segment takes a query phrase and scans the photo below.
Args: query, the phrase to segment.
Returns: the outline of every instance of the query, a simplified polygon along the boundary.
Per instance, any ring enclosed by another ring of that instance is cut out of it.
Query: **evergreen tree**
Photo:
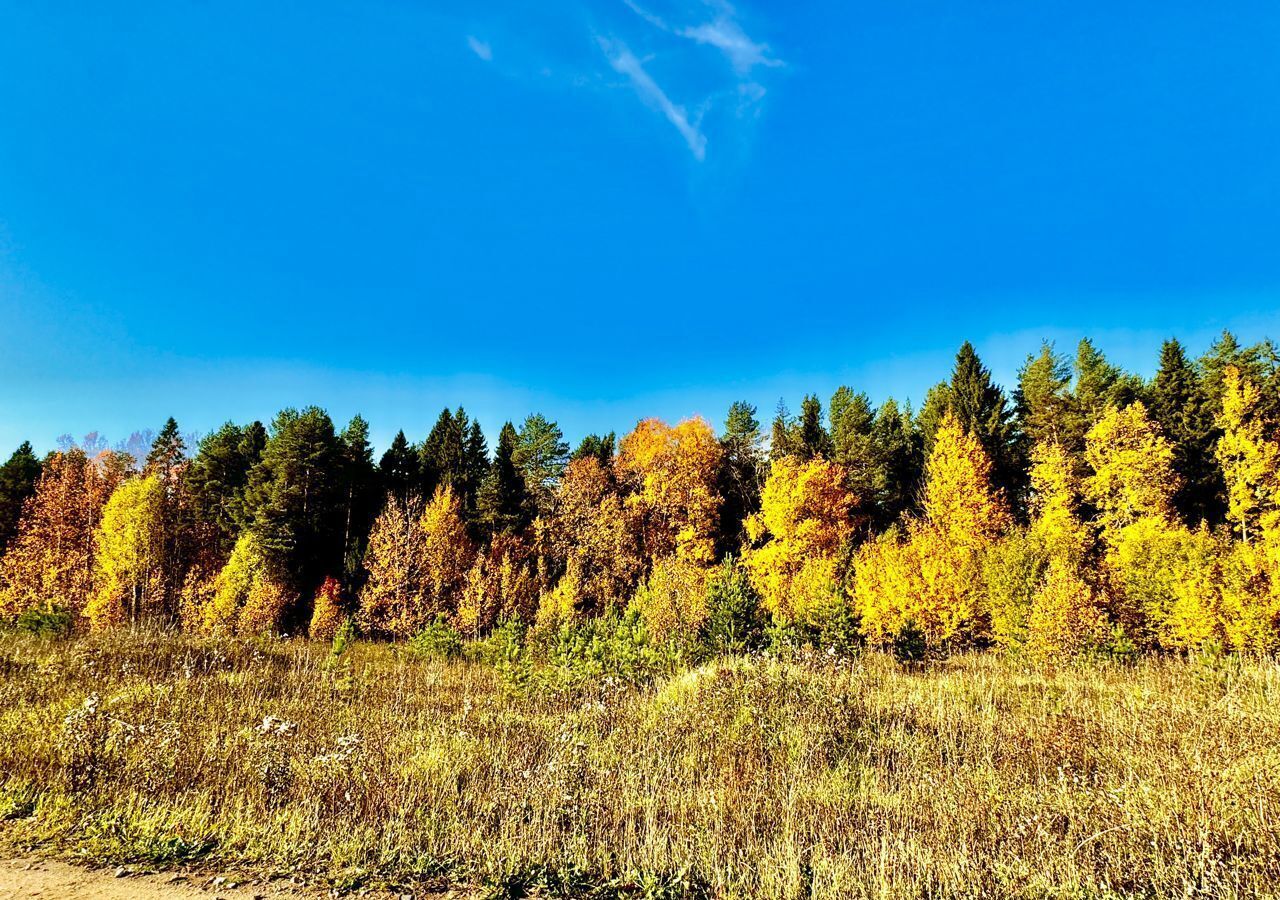
[[[854,393],[850,388],[841,386],[831,398],[830,409],[832,459],[845,469],[848,489],[864,509],[869,506],[877,477],[878,458],[874,445],[873,433],[875,414],[865,393]]]
[[[443,409],[435,425],[419,450],[421,479],[419,491],[423,497],[432,497],[439,486],[446,484],[457,493],[461,493],[465,478],[465,439],[468,422],[461,406],[456,415],[447,408]]]
[[[242,428],[229,422],[200,441],[197,454],[185,470],[185,481],[197,519],[214,527],[219,535],[219,552],[230,552],[241,530],[250,523],[252,515],[246,504],[246,495],[251,471],[260,459],[266,444],[266,433],[261,423],[255,422]]]
[[[369,438],[369,424],[363,417],[357,415],[352,418],[340,437],[342,447],[343,529],[344,574],[347,588],[354,589],[369,530],[378,510],[377,471],[374,464],[372,447]]]
[[[616,450],[616,433],[612,431],[604,436],[590,434],[583,438],[578,447],[570,457],[570,461],[588,457],[592,457],[598,460],[603,468],[611,467]]]
[[[950,382],[930,391],[922,416],[927,417],[926,450],[933,453],[932,442],[942,417],[938,414],[949,411],[954,415],[962,428],[977,438],[991,463],[993,486],[1004,491],[1010,503],[1022,496],[1025,477],[1021,445],[1013,415],[1003,390],[994,383],[989,370],[982,363],[971,343],[966,341],[958,351]]]
[[[823,423],[823,412],[820,400],[814,395],[806,395],[802,402],[801,413],[798,425],[798,442],[797,451],[801,458],[807,461],[818,457],[829,458],[831,454],[831,439]]]
[[[399,430],[388,449],[381,458],[379,465],[379,478],[386,494],[396,499],[402,504],[407,503],[410,493],[416,490],[421,482],[421,461],[418,453],[409,443],[403,430]]]
[[[794,453],[798,452],[795,423],[784,400],[779,399],[771,429],[771,436],[769,454],[771,460],[777,460]]]
[[[527,417],[519,430],[513,458],[516,465],[523,475],[536,509],[540,513],[550,509],[553,493],[566,466],[569,448],[558,425],[540,414],[534,414]]]
[[[1072,410],[1071,426],[1064,434],[1064,445],[1076,454],[1083,451],[1086,435],[1110,407],[1121,409],[1138,399],[1142,392],[1141,380],[1134,376],[1125,374],[1120,368],[1110,363],[1089,339],[1079,341],[1074,368],[1074,379],[1071,392]]]
[[[874,456],[873,490],[870,508],[871,523],[877,530],[887,527],[915,508],[919,485],[923,477],[924,460],[923,449],[919,434],[912,426],[912,414],[909,407],[901,410],[893,399],[888,399],[877,411],[872,427],[872,448]]]
[[[756,417],[756,407],[741,401],[731,404],[726,420],[724,434],[720,441],[722,449],[721,463],[717,477],[718,490],[722,498],[720,517],[721,531],[721,549],[730,553],[742,545],[746,517],[759,510],[761,488],[766,468],[762,444],[761,426]]]
[[[1038,445],[1062,441],[1071,416],[1069,390],[1071,379],[1071,367],[1065,358],[1056,352],[1052,343],[1045,341],[1038,355],[1029,355],[1019,372],[1019,384],[1015,394],[1015,408],[1020,434],[1029,445]]]
[[[23,442],[0,468],[0,556],[16,534],[24,504],[28,498],[34,495],[42,467],[29,442]]]
[[[490,468],[487,443],[478,420],[473,420],[470,425],[464,447],[464,464],[463,505],[468,521],[475,521],[479,493]]]
[[[164,486],[174,483],[186,459],[186,446],[180,433],[175,419],[170,416],[152,444],[143,468],[143,475],[157,475]]]
[[[1197,373],[1178,340],[1166,340],[1162,346],[1159,369],[1147,392],[1150,416],[1174,447],[1173,467],[1181,480],[1181,486],[1174,498],[1175,507],[1185,521],[1193,525],[1203,520],[1214,526],[1221,521],[1226,512],[1223,498],[1225,487],[1219,467],[1215,464],[1214,449],[1220,433],[1214,423],[1214,411]]]
[[[519,437],[511,422],[505,422],[501,430],[493,461],[482,485],[478,500],[478,520],[492,534],[517,534],[527,526],[530,509],[530,500],[523,476],[514,460]]]
[[[316,406],[299,411],[288,408],[277,415],[261,460],[251,473],[247,501],[253,516],[251,527],[267,560],[293,595],[311,598],[325,576],[342,572],[345,492],[343,486],[346,450],[328,415]],[[305,620],[293,621],[308,610],[292,609],[284,626],[305,626]]]

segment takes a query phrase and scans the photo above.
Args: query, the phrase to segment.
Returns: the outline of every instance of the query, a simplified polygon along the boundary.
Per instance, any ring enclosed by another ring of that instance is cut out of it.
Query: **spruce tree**
[[[867,504],[873,491],[877,461],[873,446],[872,434],[875,416],[866,393],[854,393],[849,387],[839,387],[831,399],[830,410],[832,459],[843,467],[847,474],[847,486],[859,504]]]
[[[820,400],[814,395],[806,395],[803,401],[798,426],[798,454],[804,461],[820,457],[829,457],[831,453],[831,439],[823,423],[823,412]]]
[[[196,454],[185,470],[185,481],[197,519],[216,528],[218,535],[218,550],[222,553],[229,553],[242,529],[251,521],[252,515],[245,501],[250,472],[259,461],[266,442],[266,433],[261,423],[256,422],[243,427],[228,422],[201,440]]]
[[[769,454],[771,460],[777,460],[797,452],[796,430],[794,421],[784,400],[779,398],[772,424]]]
[[[1020,433],[1029,445],[1060,442],[1064,439],[1065,429],[1070,427],[1070,397],[1071,367],[1065,358],[1056,352],[1052,343],[1045,341],[1037,355],[1029,355],[1019,372],[1019,383],[1015,393],[1015,409]]]
[[[919,486],[923,476],[924,458],[922,442],[919,433],[913,427],[913,419],[910,407],[901,410],[891,397],[883,403],[877,411],[871,434],[875,464],[871,508],[872,526],[879,530],[887,527],[900,519],[904,514],[915,509]]]
[[[251,528],[268,560],[295,597],[312,597],[323,579],[343,572],[344,504],[346,499],[343,484],[346,450],[328,415],[316,406],[299,411],[287,408],[276,416],[262,458],[251,473],[247,501],[253,516]],[[286,625],[305,625],[294,618],[310,610],[292,609]]]
[[[186,458],[186,447],[175,419],[171,416],[153,442],[143,468],[143,475],[157,475],[166,486],[174,482]]]
[[[420,449],[421,482],[420,491],[424,498],[430,498],[440,486],[447,485],[461,495],[465,475],[464,446],[467,421],[461,406],[456,415],[447,408],[443,409],[435,425]]]
[[[1214,409],[1195,369],[1178,340],[1166,340],[1162,346],[1159,369],[1147,392],[1149,413],[1173,447],[1173,468],[1182,481],[1173,499],[1175,507],[1187,523],[1193,525],[1206,520],[1211,526],[1220,523],[1225,514],[1224,485],[1221,471],[1214,459],[1214,449],[1220,434],[1215,424]]]
[[[720,549],[725,552],[735,552],[742,546],[744,535],[744,523],[748,516],[758,511],[765,467],[761,429],[754,406],[739,400],[731,405],[726,419],[724,434],[720,441],[722,450],[721,464],[717,476],[718,491],[722,499],[720,514]]]
[[[975,436],[991,461],[993,486],[1003,490],[1011,503],[1021,497],[1024,475],[1017,429],[1004,392],[992,379],[990,371],[981,361],[972,344],[966,341],[958,351],[951,378],[946,391],[946,406],[956,417],[962,428]]]
[[[24,504],[35,492],[42,468],[41,462],[35,455],[29,442],[23,442],[0,468],[0,556],[16,534]]]
[[[501,429],[493,461],[482,484],[478,500],[478,518],[483,527],[492,534],[517,534],[527,526],[530,509],[530,500],[523,476],[515,462],[518,435],[512,423],[507,421]]]
[[[478,420],[473,420],[467,433],[464,450],[463,506],[469,522],[473,522],[475,518],[479,493],[490,468],[487,443]]]
[[[343,567],[344,585],[350,592],[354,590],[369,530],[377,511],[378,499],[377,495],[378,473],[373,461],[373,452],[369,437],[369,424],[363,417],[355,415],[340,436],[342,448],[343,536],[344,563]]]
[[[399,430],[381,458],[378,470],[379,479],[386,494],[403,504],[407,502],[411,493],[421,488],[421,461],[418,453],[409,443],[403,430]]]
[[[606,435],[588,434],[580,443],[571,456],[571,461],[589,457],[595,458],[601,466],[607,468],[612,465],[613,458],[616,452],[617,441],[615,432],[611,431]]]

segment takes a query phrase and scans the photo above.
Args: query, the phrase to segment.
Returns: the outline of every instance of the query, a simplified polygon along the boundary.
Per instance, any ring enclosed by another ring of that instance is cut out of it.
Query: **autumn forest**
[[[1257,653],[1280,647],[1280,357],[1271,342],[1246,347],[1226,333],[1199,360],[1168,340],[1150,380],[1119,370],[1086,339],[1070,359],[1048,344],[1027,357],[1011,393],[998,386],[969,343],[917,410],[842,387],[828,400],[808,395],[794,416],[780,403],[770,426],[748,403],[734,403],[719,431],[704,419],[641,421],[625,435],[592,434],[571,450],[555,422],[539,413],[503,426],[492,445],[462,407],[444,411],[419,443],[401,431],[380,456],[370,446],[367,423],[358,416],[340,430],[321,408],[285,409],[270,423],[226,424],[188,447],[172,418],[142,451],[82,447],[69,440],[41,460],[24,443],[0,470],[0,616],[29,630],[96,631],[140,623],[220,635],[299,634],[330,640],[343,629],[374,639],[407,639],[437,631],[474,639],[513,622],[545,634],[595,620],[628,621],[650,644],[739,650],[783,641],[841,652],[866,644],[913,657],[978,647],[1041,655],[1217,649]]]

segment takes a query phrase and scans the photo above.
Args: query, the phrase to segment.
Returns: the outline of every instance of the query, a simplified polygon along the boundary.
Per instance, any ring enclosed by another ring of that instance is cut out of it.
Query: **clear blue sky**
[[[1161,338],[1176,333],[1198,351],[1225,325],[1252,339],[1280,332],[1280,7],[1269,1],[947,2],[586,2],[30,3],[0,0],[0,453],[26,438],[47,449],[58,433],[100,430],[115,439],[175,415],[186,430],[269,416],[282,405],[322,404],[340,420],[362,411],[383,445],[399,426],[421,439],[443,405],[465,404],[493,436],[500,421],[542,409],[571,434],[628,427],[640,416],[703,414],[718,424],[732,398],[753,400],[767,419],[776,401],[849,383],[874,397],[919,398],[967,337],[1004,380],[1044,336],[1067,346],[1087,332],[1117,362],[1150,373]]]

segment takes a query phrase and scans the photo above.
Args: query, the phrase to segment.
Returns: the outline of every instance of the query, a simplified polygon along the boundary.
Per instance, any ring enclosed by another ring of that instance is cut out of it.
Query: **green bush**
[[[734,558],[727,558],[708,578],[706,592],[707,617],[703,625],[700,636],[707,649],[715,653],[743,653],[758,649],[764,644],[766,622],[760,605],[759,596],[751,585],[745,570]]]
[[[69,636],[73,630],[74,616],[70,611],[58,606],[32,607],[22,612],[16,622],[18,629],[43,637],[60,638]]]
[[[408,652],[412,655],[424,658],[449,659],[460,656],[463,651],[463,643],[461,634],[441,615],[408,642]]]

